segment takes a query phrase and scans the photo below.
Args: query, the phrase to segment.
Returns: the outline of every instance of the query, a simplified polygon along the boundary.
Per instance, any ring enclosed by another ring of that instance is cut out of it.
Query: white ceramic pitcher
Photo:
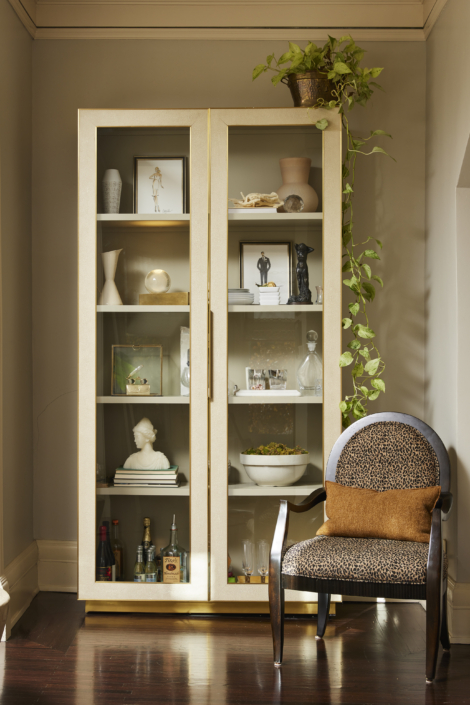
[[[102,305],[122,305],[123,303],[114,280],[119,256],[123,249],[106,252],[101,254],[105,277],[105,283],[100,297],[99,304]]]

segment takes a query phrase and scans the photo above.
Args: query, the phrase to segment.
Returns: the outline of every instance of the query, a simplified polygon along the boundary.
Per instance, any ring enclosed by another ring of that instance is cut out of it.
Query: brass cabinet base
[[[265,602],[175,602],[153,601],[119,601],[85,600],[85,613],[93,612],[142,613],[191,614],[269,614],[269,604]],[[285,602],[285,614],[318,614],[318,603]],[[329,615],[336,614],[336,604],[331,602]]]

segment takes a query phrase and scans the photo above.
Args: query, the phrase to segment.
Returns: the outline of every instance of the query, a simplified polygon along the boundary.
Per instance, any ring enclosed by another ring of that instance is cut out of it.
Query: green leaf
[[[365,272],[369,280],[371,277],[371,269],[369,265],[364,263],[364,264],[361,265]]]
[[[354,417],[359,420],[365,416],[367,412],[366,411],[360,402],[356,402],[353,407],[353,408],[352,412]]]
[[[391,137],[389,138],[393,139],[392,135],[382,130],[374,130],[376,131],[371,131],[370,137],[381,135]]]
[[[355,339],[351,341],[346,345],[351,349],[356,350],[357,350],[361,347],[361,343],[357,340]],[[362,354],[362,351],[359,352]]]
[[[255,80],[259,75],[267,70],[267,67],[263,64],[258,64],[253,71],[252,76],[252,80]]]
[[[383,247],[383,245],[381,241],[377,239],[375,239],[376,242],[379,246],[381,250]]]
[[[356,302],[357,303],[349,304],[349,307],[348,305],[349,310],[353,316],[356,316],[359,311],[360,307],[360,304]]]
[[[372,301],[374,300],[375,296],[375,288],[371,283],[367,282],[362,282],[362,287],[368,298]]]
[[[343,318],[342,321],[342,325],[343,329],[348,329],[352,324],[352,320],[349,318]]]
[[[396,159],[387,153],[385,150],[378,146],[374,146],[371,152],[371,154],[374,153],[381,153],[386,155],[393,159],[396,163]]]
[[[357,324],[354,328],[354,332],[356,332],[359,337],[366,339],[370,339],[375,337],[375,333],[368,327],[361,324]]]
[[[375,68],[371,69],[370,73],[373,78],[377,78],[381,73],[383,70],[383,68]]]
[[[365,349],[359,350],[359,354],[367,361],[370,360],[370,354],[367,347],[363,348]]]
[[[351,261],[349,260],[343,265],[342,270],[342,272],[346,272],[349,271],[353,269],[353,265]]]
[[[339,405],[339,407],[342,413],[345,413],[347,410],[347,405],[345,401],[341,401]]]
[[[283,69],[275,76],[271,79],[272,82],[274,86],[276,86],[288,72],[288,69]]]
[[[385,384],[383,380],[379,378],[371,380],[371,386],[380,391],[385,392]]]
[[[380,391],[373,391],[375,392],[371,392],[368,397],[369,400],[373,401],[377,399],[380,393]]]
[[[372,279],[376,281],[383,287],[383,283],[382,279],[378,276],[373,274]]]
[[[277,63],[277,65],[281,65],[293,59],[293,55],[291,51],[287,52],[282,55]]]
[[[340,61],[338,61],[334,63],[333,70],[337,73],[341,75],[352,73],[351,69],[344,63]]]
[[[328,127],[329,123],[327,119],[323,118],[315,123],[315,127],[320,130],[322,131],[326,129]]]
[[[342,425],[344,429],[348,428],[351,424],[351,421],[348,416],[347,416],[343,414],[342,419]]]
[[[364,368],[362,364],[363,363],[357,362],[356,363],[352,371],[352,377],[354,378],[362,376],[364,372]]]
[[[298,54],[303,55],[303,53],[299,46],[296,44],[292,42],[289,42],[289,47],[290,51],[294,54]]]
[[[337,77],[337,73],[334,71],[332,70],[328,72],[327,77],[330,80],[335,80]]]
[[[364,251],[364,255],[369,258],[373,259],[380,260],[380,258],[374,250],[368,249]]]
[[[268,66],[270,66],[272,62],[275,58],[275,56],[276,55],[272,54],[268,56],[266,61]]]
[[[375,375],[378,369],[380,362],[380,358],[376,358],[372,360],[371,360],[366,364],[365,369],[369,374],[371,376]]]
[[[353,193],[353,190],[349,183],[346,183],[344,190],[343,189],[343,194],[346,194]]]
[[[350,231],[348,231],[343,234],[342,239],[343,247],[347,247],[348,244],[351,239],[352,236]]]
[[[345,367],[349,365],[353,362],[353,357],[351,353],[347,351],[341,355],[339,361],[339,366],[341,367]]]
[[[369,393],[369,391],[366,386],[361,386],[360,388],[363,394],[367,397]]]

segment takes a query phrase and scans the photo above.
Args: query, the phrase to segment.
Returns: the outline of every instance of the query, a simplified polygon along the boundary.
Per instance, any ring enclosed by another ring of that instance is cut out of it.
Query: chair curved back
[[[325,479],[345,485],[380,490],[418,488],[441,485],[442,491],[447,492],[450,488],[450,466],[448,454],[439,436],[425,423],[410,415],[393,412],[385,412],[368,416],[354,423],[344,431],[335,444],[328,460]]]

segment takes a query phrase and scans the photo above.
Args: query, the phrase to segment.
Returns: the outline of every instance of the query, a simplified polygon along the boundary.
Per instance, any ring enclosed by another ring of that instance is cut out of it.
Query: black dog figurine
[[[307,261],[308,254],[314,251],[314,249],[302,243],[295,245],[297,256],[297,260],[296,272],[299,292],[298,296],[291,295],[287,303],[292,305],[299,304],[312,304],[312,296],[309,287],[309,279]]]

